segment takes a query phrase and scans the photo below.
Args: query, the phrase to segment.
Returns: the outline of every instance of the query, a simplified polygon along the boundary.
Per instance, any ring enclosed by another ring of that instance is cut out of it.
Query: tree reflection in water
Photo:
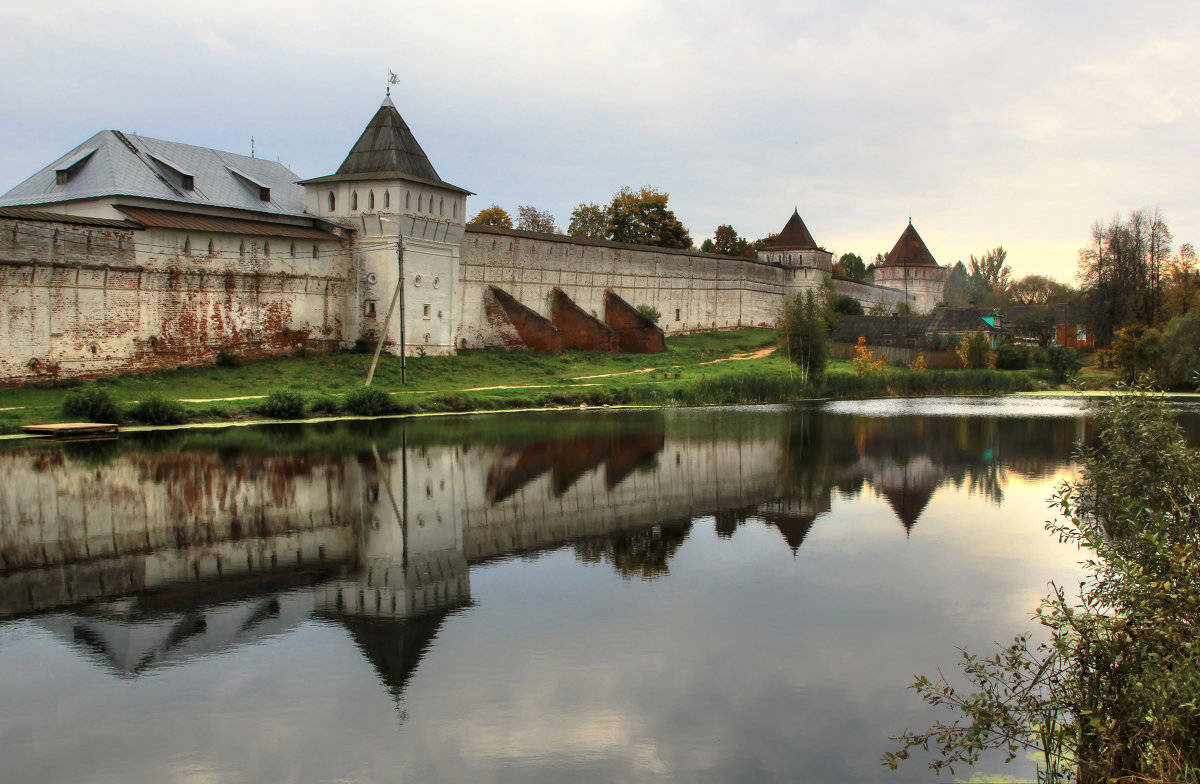
[[[693,525],[690,520],[658,523],[647,528],[624,531],[607,536],[587,539],[573,544],[576,559],[584,563],[594,564],[605,563],[612,565],[625,581],[636,577],[643,580],[651,580],[669,574],[668,562],[687,538]]]

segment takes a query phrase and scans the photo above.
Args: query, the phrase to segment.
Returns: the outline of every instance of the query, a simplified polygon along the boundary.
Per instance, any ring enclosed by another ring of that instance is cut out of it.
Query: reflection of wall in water
[[[318,459],[301,456],[251,455],[223,461],[215,452],[192,452],[157,455],[124,451],[105,465],[91,466],[71,461],[56,447],[34,447],[0,454],[0,616],[44,609],[208,579],[352,562],[355,557],[361,474],[353,463],[342,458]]]
[[[776,496],[776,467],[781,455],[779,441],[735,440],[696,441],[666,438],[662,434],[537,443],[516,447],[434,448],[410,450],[408,464],[409,518],[414,550],[421,538],[433,539],[458,530],[466,558],[471,561],[561,544],[580,537],[605,534],[615,529],[648,525],[663,520],[682,519],[755,504]],[[398,456],[388,456],[388,469],[395,485],[401,484]],[[372,504],[377,510],[385,500]]]

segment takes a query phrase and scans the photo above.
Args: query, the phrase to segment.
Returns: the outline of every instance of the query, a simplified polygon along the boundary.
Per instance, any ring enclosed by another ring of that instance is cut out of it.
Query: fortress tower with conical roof
[[[882,264],[874,272],[875,284],[903,291],[909,307],[915,312],[924,313],[931,312],[942,299],[947,270],[937,263],[910,220],[899,239]]]
[[[371,342],[384,333],[386,347],[394,354],[401,353],[401,318],[404,324],[404,353],[453,353],[455,319],[452,310],[459,273],[460,245],[467,221],[466,200],[471,192],[442,180],[389,97],[382,104],[335,174],[302,181],[306,191],[306,213],[354,227],[357,236],[354,257],[359,308],[346,325],[348,336]],[[403,306],[387,320],[389,308],[397,293],[401,267],[404,271]]]

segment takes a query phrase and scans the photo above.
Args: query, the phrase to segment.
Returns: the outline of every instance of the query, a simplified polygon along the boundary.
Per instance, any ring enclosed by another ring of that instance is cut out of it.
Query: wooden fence
[[[920,349],[896,346],[882,346],[868,345],[875,357],[886,359],[889,366],[906,367],[917,358]],[[924,351],[926,367],[930,369],[956,369],[962,366],[956,354],[952,351]],[[855,345],[840,343],[831,343],[830,358],[845,359],[852,359],[854,355]]]

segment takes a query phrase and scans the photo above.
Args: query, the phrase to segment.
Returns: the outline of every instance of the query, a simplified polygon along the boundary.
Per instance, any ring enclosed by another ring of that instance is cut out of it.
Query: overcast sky
[[[1178,242],[1200,243],[1200,2],[845,0],[838,2],[622,2],[324,2],[49,0],[0,4],[1,193],[98,131],[112,129],[248,154],[253,135],[259,157],[278,159],[305,178],[335,171],[382,99],[389,67],[401,76],[392,97],[443,179],[475,192],[469,212],[497,203],[511,212],[524,203],[550,210],[564,227],[578,202],[605,203],[620,186],[652,185],[671,194],[670,204],[698,244],[723,222],[752,239],[780,230],[796,206],[818,242],[836,253],[854,251],[866,258],[890,250],[910,216],[938,261],[947,264],[1002,244],[1017,277],[1035,272],[1073,281],[1077,254],[1095,220],[1138,207],[1161,208]]]

